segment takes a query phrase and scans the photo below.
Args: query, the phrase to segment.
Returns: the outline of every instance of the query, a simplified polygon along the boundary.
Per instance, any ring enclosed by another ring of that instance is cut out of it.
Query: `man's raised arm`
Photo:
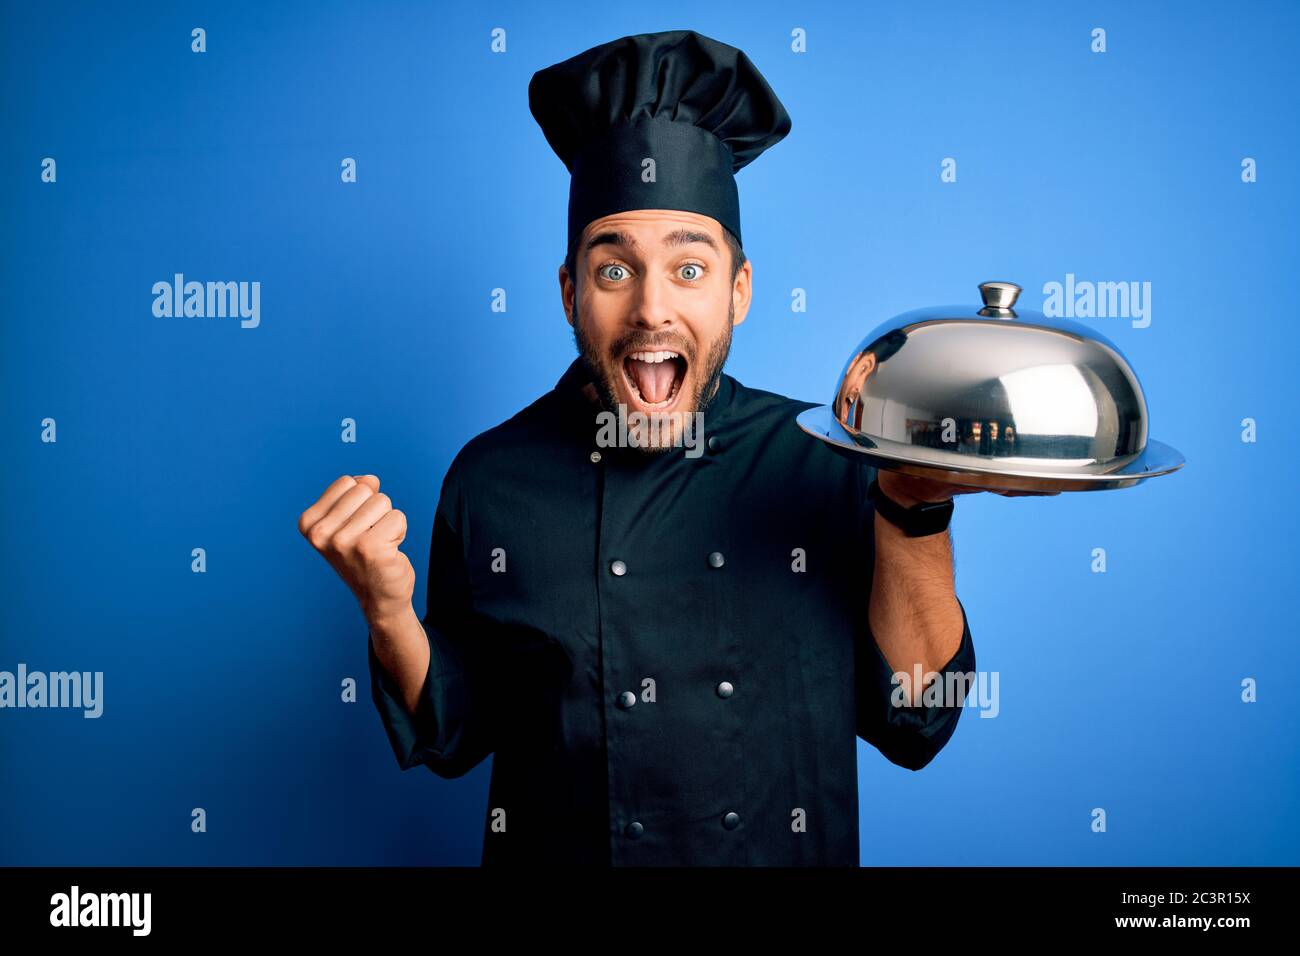
[[[438,776],[450,778],[465,774],[493,751],[493,712],[488,696],[491,682],[482,662],[469,667],[467,648],[456,641],[465,638],[468,625],[468,584],[459,537],[444,514],[447,488],[435,514],[430,547],[426,617],[422,622],[413,608],[414,570],[399,546],[406,535],[406,518],[379,489],[379,479],[370,475],[338,478],[300,518],[299,529],[353,590],[369,625],[368,655],[373,699],[401,770],[423,763]]]

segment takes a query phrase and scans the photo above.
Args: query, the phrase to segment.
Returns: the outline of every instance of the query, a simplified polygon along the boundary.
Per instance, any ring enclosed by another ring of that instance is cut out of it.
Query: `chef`
[[[835,453],[797,428],[795,414],[813,405],[745,385],[723,371],[733,332],[750,306],[752,266],[743,256],[735,173],[788,134],[791,122],[783,106],[743,52],[693,32],[675,31],[615,39],[534,74],[529,90],[531,111],[571,174],[566,261],[559,271],[561,297],[579,354],[546,395],[462,447],[446,474],[433,520],[425,616],[410,604],[415,572],[399,548],[407,525],[373,475],[339,478],[299,520],[300,529],[352,586],[369,621],[372,694],[399,765],[455,779],[493,756],[482,856],[483,865],[856,865],[860,862],[857,741],[862,738],[900,768],[922,770],[953,736],[964,701],[929,697],[897,675],[975,675],[976,658],[964,607],[955,595],[949,522],[953,495],[972,491],[873,469]],[[616,410],[668,422],[655,441],[609,442],[598,421]],[[687,454],[690,423],[701,412],[703,454]]]

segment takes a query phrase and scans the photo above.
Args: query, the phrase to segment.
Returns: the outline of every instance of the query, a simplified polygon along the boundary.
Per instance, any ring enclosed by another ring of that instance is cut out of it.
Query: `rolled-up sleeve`
[[[857,735],[874,746],[892,763],[917,771],[930,763],[955,732],[968,690],[975,680],[976,660],[972,636],[964,607],[958,598],[963,620],[963,632],[959,648],[939,673],[933,693],[939,700],[926,704],[927,695],[920,694],[921,702],[912,706],[901,705],[902,690],[868,626],[858,645],[857,702]]]
[[[372,695],[398,764],[403,771],[421,763],[438,776],[452,778],[465,774],[493,752],[495,739],[490,678],[473,642],[471,599],[461,539],[444,507],[448,496],[447,485],[435,515],[430,546],[426,614],[422,622],[430,649],[428,669],[414,714],[407,711],[398,685],[379,660],[372,639],[367,639]]]

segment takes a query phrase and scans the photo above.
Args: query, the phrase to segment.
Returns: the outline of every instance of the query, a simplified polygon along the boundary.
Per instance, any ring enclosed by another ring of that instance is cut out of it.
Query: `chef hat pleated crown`
[[[741,241],[739,199],[734,174],[788,134],[791,118],[768,84],[743,51],[691,31],[670,31],[629,36],[600,45],[535,73],[529,84],[529,107],[549,143],[571,174],[568,214],[568,249],[571,253],[587,224],[604,216],[635,209],[681,209],[712,217]]]

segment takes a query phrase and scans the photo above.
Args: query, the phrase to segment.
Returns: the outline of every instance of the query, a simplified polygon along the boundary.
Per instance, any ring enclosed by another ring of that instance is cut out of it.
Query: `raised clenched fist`
[[[317,551],[321,553],[352,590],[371,625],[409,612],[416,577],[411,563],[399,547],[407,532],[406,516],[393,508],[390,498],[379,491],[380,480],[375,475],[352,476],[344,475],[331,483],[318,500],[303,512],[298,521],[299,530]]]

